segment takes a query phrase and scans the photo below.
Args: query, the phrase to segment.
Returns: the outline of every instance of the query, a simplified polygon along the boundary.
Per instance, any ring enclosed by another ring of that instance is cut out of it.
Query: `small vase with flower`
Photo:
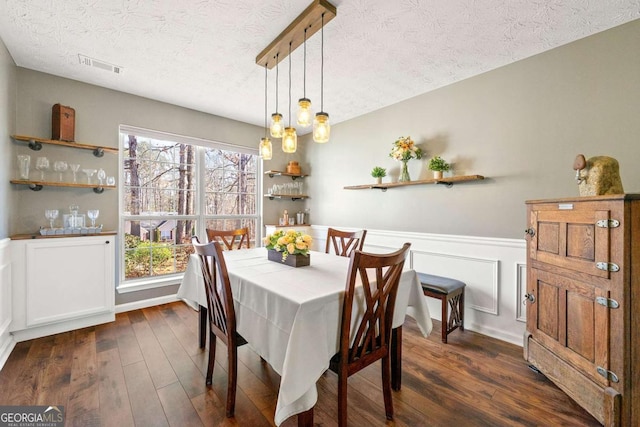
[[[401,137],[393,143],[393,146],[389,156],[399,161],[402,161],[402,167],[400,175],[399,182],[407,182],[411,181],[407,164],[410,159],[420,159],[422,156],[422,150],[416,146],[410,135],[406,137]]]

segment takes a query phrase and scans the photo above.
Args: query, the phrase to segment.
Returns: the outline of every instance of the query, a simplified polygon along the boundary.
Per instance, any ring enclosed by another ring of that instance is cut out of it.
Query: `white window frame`
[[[119,125],[119,148],[124,146],[123,135],[133,134],[148,138],[187,144],[196,146],[195,154],[197,189],[195,196],[195,215],[172,215],[170,219],[188,219],[195,220],[197,224],[197,236],[206,236],[206,220],[211,219],[236,219],[240,216],[220,215],[205,215],[205,200],[204,196],[205,166],[204,149],[209,148],[233,151],[258,157],[256,164],[256,215],[242,215],[241,218],[255,218],[256,222],[255,239],[258,247],[263,237],[263,186],[262,182],[263,174],[263,165],[257,148],[248,147],[148,129],[127,125]],[[180,284],[184,273],[179,273],[136,279],[126,279],[124,266],[125,256],[125,240],[124,236],[125,222],[129,220],[166,219],[167,215],[152,216],[124,215],[124,180],[118,179],[118,205],[119,225],[118,264],[117,268],[118,276],[118,285],[116,289],[120,293],[126,293]],[[124,177],[124,150],[119,149],[119,176]]]

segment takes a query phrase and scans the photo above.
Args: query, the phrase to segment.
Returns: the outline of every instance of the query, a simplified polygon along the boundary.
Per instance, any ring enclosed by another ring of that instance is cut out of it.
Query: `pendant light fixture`
[[[297,149],[297,138],[296,129],[291,126],[291,41],[289,44],[289,126],[284,129],[284,135],[282,141],[282,150],[286,153],[295,153]]]
[[[264,118],[265,122],[264,127],[265,136],[261,140],[259,146],[259,153],[260,157],[264,160],[272,160],[272,146],[271,141],[267,134],[268,130],[267,121],[268,114],[267,97],[267,80],[268,68],[265,64],[265,105]]]
[[[276,56],[276,85],[275,102],[276,112],[271,115],[272,119],[270,129],[270,133],[273,138],[281,138],[283,135],[283,128],[282,115],[278,111],[278,91],[279,69],[278,65],[279,61],[279,53]]]
[[[322,14],[321,33],[321,97],[320,112],[316,113],[313,125],[313,140],[318,143],[324,143],[328,142],[330,135],[330,131],[329,114],[323,111],[323,97],[324,93],[323,86],[324,64],[324,13]]]
[[[307,28],[305,28],[304,33],[304,44],[303,77],[303,98],[299,99],[298,103],[299,109],[297,115],[297,124],[303,127],[308,127],[311,123],[312,114],[311,107],[311,101],[306,96],[306,50]]]

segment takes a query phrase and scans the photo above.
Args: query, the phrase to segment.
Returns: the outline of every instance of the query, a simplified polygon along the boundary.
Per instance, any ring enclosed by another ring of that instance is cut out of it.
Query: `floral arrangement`
[[[266,236],[263,240],[267,249],[282,252],[282,261],[284,262],[289,254],[300,254],[306,256],[308,256],[312,240],[311,236],[295,230],[279,230],[272,234]]]
[[[406,137],[401,137],[393,143],[393,147],[389,155],[391,157],[397,160],[405,162],[412,159],[420,159],[422,156],[422,150],[418,147],[417,147],[414,142],[409,135]]]

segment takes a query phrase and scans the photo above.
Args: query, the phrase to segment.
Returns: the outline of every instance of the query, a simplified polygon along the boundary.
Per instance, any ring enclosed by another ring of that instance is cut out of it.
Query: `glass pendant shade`
[[[260,156],[265,160],[271,160],[272,158],[272,146],[271,141],[268,137],[263,137],[260,142],[259,149]]]
[[[316,114],[313,125],[313,140],[318,143],[325,143],[329,141],[330,135],[330,131],[329,114],[322,112]]]
[[[311,101],[307,98],[301,98],[298,102],[299,108],[297,114],[297,124],[303,127],[307,127],[311,124],[312,120]]]
[[[297,149],[297,138],[296,129],[292,127],[286,127],[284,130],[284,135],[282,141],[282,148],[283,152],[288,153],[295,153]]]
[[[274,113],[273,115],[272,113],[272,119],[270,129],[270,133],[273,138],[280,138],[283,136],[284,128],[283,129],[282,115],[278,113]]]

